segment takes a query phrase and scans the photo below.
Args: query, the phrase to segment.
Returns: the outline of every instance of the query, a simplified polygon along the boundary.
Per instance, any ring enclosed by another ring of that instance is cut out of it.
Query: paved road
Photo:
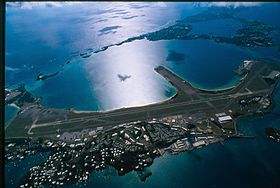
[[[73,118],[65,120],[51,122],[39,124],[33,124],[30,130],[34,128],[61,125],[71,123],[83,123],[94,120],[97,121],[104,121],[103,118],[107,118],[127,115],[127,116],[139,113],[148,112],[155,112],[158,110],[167,110],[171,108],[184,107],[188,110],[188,105],[192,105],[197,104],[206,103],[206,104],[212,101],[226,99],[233,99],[242,96],[251,95],[253,93],[249,91],[242,93],[238,93],[223,95],[218,95],[206,98],[202,98],[202,97],[196,94],[196,90],[182,79],[175,74],[168,70],[163,67],[159,67],[156,71],[162,76],[173,84],[177,88],[181,90],[191,97],[191,101],[182,102],[174,103],[166,103],[157,105],[153,105],[140,107],[131,108],[126,110],[119,110],[103,113],[77,118]],[[261,71],[263,71],[266,66],[264,66],[259,70],[248,80],[246,84],[241,87],[245,88],[258,76]],[[260,91],[253,92],[255,94],[267,93],[270,89],[258,90]],[[194,99],[193,96],[198,96]]]
[[[167,80],[173,84],[176,88],[178,88],[188,95],[194,95],[198,96],[196,90],[192,87],[190,87],[189,83],[188,83],[184,80],[177,76],[176,74],[169,70],[164,67],[161,66],[157,68],[156,71]]]
[[[66,120],[50,122],[46,123],[38,124],[33,124],[32,128],[49,126],[66,124],[71,123],[77,123],[85,121],[102,119],[102,118],[118,116],[135,114],[143,112],[160,110],[178,107],[180,107],[197,104],[214,101],[216,100],[229,99],[236,98],[242,96],[251,95],[251,92],[245,92],[243,93],[239,93],[227,95],[214,96],[210,98],[197,99],[197,100],[183,102],[170,104],[163,104],[156,106],[149,106],[134,108],[132,108],[126,111],[114,111],[97,115],[87,116],[79,118],[74,118]],[[262,90],[255,92],[254,93],[254,94],[258,94],[267,92],[269,90],[267,89],[263,90]]]

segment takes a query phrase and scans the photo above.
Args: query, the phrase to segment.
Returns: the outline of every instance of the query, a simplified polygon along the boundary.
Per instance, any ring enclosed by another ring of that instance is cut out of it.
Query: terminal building
[[[220,123],[223,124],[221,123],[226,123],[232,121],[232,117],[228,115],[226,116],[222,116],[218,117],[219,124]]]

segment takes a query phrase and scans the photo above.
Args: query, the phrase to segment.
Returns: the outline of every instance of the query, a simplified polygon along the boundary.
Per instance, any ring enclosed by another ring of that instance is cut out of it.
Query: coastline
[[[236,123],[238,123],[241,119],[248,118],[260,117],[262,115],[266,115],[273,114],[273,110],[274,110],[278,107],[279,103],[277,103],[275,99],[276,99],[276,94],[278,91],[280,95],[280,82],[277,82],[277,83],[274,90],[272,91],[271,96],[271,101],[272,101],[270,106],[269,106],[268,110],[262,113],[250,113],[238,116],[236,120]]]
[[[268,138],[265,132],[266,127],[280,128],[280,77],[272,89],[268,88],[262,76],[267,76],[274,66],[268,66],[264,69],[254,69],[242,75],[235,72],[236,65],[246,59],[251,59],[280,64],[280,36],[280,23],[276,20],[280,12],[280,3],[238,4],[233,5],[197,2],[151,3],[140,2],[132,3],[102,3],[87,2],[70,5],[52,4],[39,6],[35,5],[29,10],[24,10],[27,4],[6,7],[6,16],[8,24],[6,37],[7,45],[6,59],[16,71],[8,71],[5,77],[6,82],[14,82],[14,91],[20,84],[26,84],[26,93],[19,101],[4,105],[4,187],[50,187],[73,188],[77,187],[116,188],[157,188],[182,187],[201,188],[208,187],[217,188],[280,187],[280,146],[276,142]],[[193,145],[197,141],[205,140],[207,144],[177,153],[172,153],[181,143]],[[161,65],[171,72],[170,78],[179,77],[169,81],[160,75],[155,75],[152,69]],[[230,126],[226,123],[217,127],[218,119],[215,114],[232,116],[234,126]],[[170,49],[185,56],[183,61],[166,61]],[[39,72],[50,75],[57,71],[61,71],[58,75],[45,80],[35,81]],[[116,74],[133,76],[123,84],[118,82]],[[189,30],[167,29],[183,24],[190,24]],[[271,37],[272,46],[258,46],[254,41],[267,44],[266,36]],[[168,143],[167,150],[160,148],[162,143]],[[219,142],[207,142],[216,138],[224,138]],[[150,156],[155,149],[158,156]],[[159,122],[169,124],[162,128]],[[153,162],[142,169],[147,161]],[[185,132],[185,138],[179,136],[181,132]],[[32,35],[27,34],[31,25]],[[268,103],[268,109],[260,108]],[[34,100],[28,100],[29,93]],[[269,25],[277,28],[269,30]],[[241,44],[256,45],[247,47]]]
[[[11,121],[13,121],[13,119],[15,119],[18,112],[21,110],[20,107],[13,103],[5,105],[5,109],[7,107],[11,107],[15,109],[15,111],[14,115],[10,118],[9,119],[6,123],[5,121],[7,120],[4,120],[4,125],[5,129],[9,126]]]
[[[137,105],[124,106],[119,108],[114,108],[107,110],[88,110],[90,111],[84,110],[78,110],[72,109],[69,111],[76,113],[76,114],[87,113],[92,113],[94,112],[99,113],[103,113],[112,112],[118,110],[129,108],[143,107],[146,106],[161,104],[173,99],[178,94],[178,90],[173,84],[169,82],[176,90],[174,94],[171,96],[163,100],[156,102],[147,103],[143,104]],[[161,65],[163,67],[171,72],[178,77],[183,80],[193,88],[203,92],[216,93],[228,91],[233,89],[239,86],[246,77],[247,77],[248,73],[239,79],[238,83],[235,85],[219,89],[206,89],[199,87],[195,86],[189,81],[188,81],[177,74],[169,68]],[[158,74],[156,71],[155,72]]]
[[[231,90],[239,86],[246,77],[247,77],[248,73],[239,79],[238,83],[235,85],[223,88],[211,89],[207,89],[200,87],[196,86],[192,83],[183,78],[179,75],[173,71],[169,68],[165,66],[160,65],[163,67],[168,70],[181,79],[185,81],[185,83],[189,84],[189,85],[195,89],[199,90],[203,92],[207,92],[214,93],[223,92]]]
[[[16,109],[20,110],[20,107],[13,103],[9,104],[7,105],[9,105],[16,108]]]
[[[160,139],[152,145],[150,146],[155,146],[159,149],[163,149],[166,148],[167,144],[176,142],[181,143],[183,135],[185,137],[186,132],[183,131],[189,131],[184,129],[183,128],[179,130],[173,127],[170,129],[167,128],[166,125],[158,123],[151,123],[147,122],[146,124],[136,124],[138,125],[132,126],[124,126],[125,131],[131,132],[131,131],[135,129],[135,126],[137,130],[143,130],[144,132],[140,131],[144,134],[150,135],[151,141],[155,140],[158,138]],[[202,124],[200,123],[196,124],[198,128],[194,130],[199,132],[194,136],[195,139],[199,139],[204,144],[200,144],[200,142],[193,141],[193,137],[188,137],[188,142],[186,143],[191,143],[193,147],[189,147],[189,151],[193,149],[194,148],[200,148],[208,145],[213,143],[220,142],[223,144],[223,140],[224,141],[231,138],[255,138],[255,136],[250,136],[254,134],[249,135],[239,134],[236,128],[236,123],[234,119],[233,120],[233,125],[232,123],[230,127],[227,127],[227,132],[221,134],[220,132],[222,129],[217,131],[213,129],[214,134],[213,138],[208,138],[206,133],[204,137],[199,134],[203,130],[198,124]],[[190,96],[195,95],[192,93],[198,92],[196,96],[203,97],[203,93],[199,92],[199,88],[195,87],[191,84],[180,77],[173,72],[165,70],[162,70],[165,68],[161,67],[158,67],[158,70],[156,67],[155,70],[156,72],[164,77],[168,82],[174,86],[176,86],[176,93],[167,99],[156,103],[157,104],[161,104],[174,98],[177,94],[180,95],[182,91],[183,92],[187,95],[185,96]],[[63,131],[67,130],[67,131],[77,129],[73,126],[76,126],[76,124],[71,127],[72,125],[67,122],[60,122],[56,121],[58,122],[53,122],[47,123],[44,125],[42,124],[35,127],[35,126],[30,128],[28,132],[29,135],[30,130],[42,126],[53,126],[46,129],[44,129],[48,131],[46,132],[38,132],[38,136],[36,132],[37,131],[33,132],[36,133],[29,138],[34,137],[32,138],[38,137],[39,134],[46,136],[46,133],[49,134],[51,140],[59,142],[60,141],[55,138],[53,139],[54,134],[57,134],[57,127],[61,125],[63,126],[59,127],[59,131],[63,132]],[[106,131],[102,132],[101,137],[96,138],[96,137],[91,138],[89,141],[84,140],[77,144],[82,144],[82,145],[93,141],[99,143],[100,138],[104,136],[104,139],[106,136],[107,141],[103,143],[103,139],[100,143],[104,144],[101,148],[116,146],[114,145],[106,144],[108,143],[106,142],[114,144],[119,142],[114,140],[113,135],[116,135],[117,132],[123,128],[116,130],[114,126],[113,129],[108,129],[108,131]],[[122,176],[131,171],[137,167],[133,163],[127,166],[126,165],[122,166],[118,166],[122,164],[123,163],[120,163],[116,162],[114,167],[118,170],[118,175]],[[88,126],[93,126],[95,122],[91,123],[91,119],[86,117],[79,117],[82,119],[76,118],[70,119],[69,118],[70,123],[74,121],[74,124],[76,119],[79,123],[80,120],[90,122],[89,125],[85,124],[84,125],[80,124],[78,125],[83,125],[78,129],[84,128],[88,128]],[[147,152],[147,156],[150,156],[151,158],[150,162],[145,163],[146,166],[149,166],[153,164],[153,160],[158,157],[158,155],[162,153],[154,151],[157,153],[151,154],[151,156]],[[243,111],[242,110],[238,116],[237,114],[231,117],[237,117],[237,121],[239,121],[240,117],[244,117],[254,115],[254,113],[249,113]],[[240,82],[241,84],[245,82],[249,79],[251,75],[256,73],[258,77],[259,76],[262,76],[261,72],[265,67],[265,65],[261,65],[259,71],[248,74],[247,78],[244,82]],[[266,99],[271,100],[270,96],[274,90],[271,89],[273,89],[275,85],[273,85],[273,87],[266,88],[266,95],[267,93]],[[141,111],[137,111],[133,112],[137,117],[138,121],[139,120],[140,114],[143,112],[144,116],[148,115],[146,114],[147,110],[143,108],[141,113]],[[138,141],[134,143],[135,146],[139,145],[143,145],[142,140],[145,144],[144,138],[138,140],[136,139],[139,139],[132,135],[131,138],[136,140]],[[161,140],[162,136],[164,136],[165,135],[160,133],[168,129],[169,131],[170,133],[166,135],[168,136],[162,138],[166,138],[166,140]],[[122,152],[129,151],[131,150],[126,148],[126,143],[122,142],[123,150]],[[120,110],[122,109],[126,109],[127,111],[130,110],[129,107],[123,107],[123,108],[111,110],[110,111]],[[213,108],[207,108],[208,111],[205,112],[215,113],[215,109],[214,111]],[[184,110],[189,109],[194,109],[195,107],[192,108],[188,106],[182,106]],[[107,165],[111,165],[104,162],[106,161],[102,159],[100,160],[103,162],[101,168],[106,168],[103,163],[105,163]],[[127,118],[129,117],[127,113],[122,114],[118,114],[118,115],[122,115],[122,117]],[[102,125],[102,131],[103,129],[103,125],[108,125],[107,121],[106,123],[96,124],[98,126]],[[158,115],[159,113],[161,115],[167,113],[163,111],[158,111]],[[97,114],[92,114],[92,117],[97,118],[99,118]],[[118,120],[113,118],[112,121],[113,122],[117,124]],[[177,102],[176,104],[181,104],[182,100],[181,102],[180,97]],[[175,149],[172,151],[178,151],[177,146],[174,144]],[[253,91],[259,92],[257,91],[263,91],[258,88],[257,89]],[[97,165],[95,168],[96,170],[100,168],[98,164],[98,168]],[[80,167],[81,169],[85,170],[87,169],[81,166]],[[199,102],[201,103],[205,103],[205,100],[203,100]],[[162,105],[167,105],[172,104],[171,102]],[[31,182],[32,184],[32,181],[28,180],[26,180],[27,183]],[[223,105],[224,105],[226,101],[221,101]],[[148,121],[150,117],[145,117],[147,121]],[[184,128],[188,128],[186,124],[184,124]],[[125,155],[123,159],[123,161],[127,159]],[[61,171],[64,171],[66,169],[60,168]],[[93,155],[94,156],[98,156],[99,154],[98,153]],[[242,84],[241,87],[236,88],[238,89],[243,88]],[[186,86],[190,89],[186,91]],[[199,117],[203,117],[200,112]],[[48,130],[53,128],[53,132]],[[217,92],[216,90],[212,90],[212,92]],[[106,117],[106,114],[100,114],[101,116],[105,115]],[[175,138],[171,135],[176,135],[176,137]],[[150,105],[142,105],[146,107]],[[151,147],[151,151],[155,148]],[[252,77],[253,80],[257,78],[253,77]],[[178,112],[181,109],[177,108]],[[78,113],[82,113],[83,112],[77,111]],[[224,100],[226,100],[229,98],[224,98]],[[195,112],[199,114],[200,111]],[[188,119],[186,115],[185,120]],[[179,150],[181,152],[186,150]],[[251,79],[247,82],[250,83]],[[106,120],[110,120],[109,117],[108,119],[104,119]],[[183,87],[180,85],[186,85]],[[219,108],[220,110],[220,106],[216,106]],[[71,111],[75,113],[75,110]],[[88,151],[84,150],[84,153]],[[215,96],[214,94],[210,97]],[[255,114],[258,115],[263,115],[261,114]],[[135,120],[134,118],[129,119],[132,120],[130,119]],[[86,171],[86,172],[91,173],[91,170],[90,172]],[[123,113],[121,110],[120,113]],[[112,123],[110,122],[109,122],[110,125]],[[62,154],[59,156],[62,157]],[[190,91],[192,92],[190,95]],[[218,97],[220,96],[222,95],[218,95]],[[206,101],[208,101],[208,97],[207,99]],[[199,119],[193,121],[199,121],[197,120]],[[130,122],[134,122],[136,121],[132,121]],[[11,156],[13,155],[11,152]],[[49,159],[49,161],[51,160],[53,159]],[[90,138],[89,136],[87,139]],[[136,150],[133,151],[137,151],[137,148]],[[90,156],[90,153],[89,155],[86,156]],[[166,156],[165,154],[163,157]],[[138,165],[137,170],[139,167]],[[234,88],[238,86],[233,87]],[[271,110],[270,107],[269,110]],[[111,116],[114,117],[114,115]],[[181,83],[183,82],[184,84]],[[31,125],[32,126],[35,124]],[[62,146],[63,147],[66,145]]]
[[[176,97],[178,93],[178,89],[176,88],[174,89],[176,89],[175,93],[171,96],[163,100],[156,102],[147,103],[139,105],[124,106],[120,108],[114,108],[107,110],[90,111],[86,111],[80,110],[71,109],[70,111],[76,113],[76,114],[87,113],[94,113],[92,112],[99,113],[103,113],[112,112],[123,109],[132,108],[143,107],[153,105],[161,104],[173,99],[174,98]]]

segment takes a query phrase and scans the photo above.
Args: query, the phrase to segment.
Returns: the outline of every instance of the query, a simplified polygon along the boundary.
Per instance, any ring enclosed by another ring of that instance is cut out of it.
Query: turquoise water
[[[192,25],[192,29],[191,34],[207,34],[223,36],[233,36],[237,30],[241,28],[241,23],[236,20],[230,19],[220,19],[216,20],[213,20],[205,22],[201,22],[190,24]],[[204,29],[207,28],[206,30]]]
[[[191,3],[180,4],[176,3],[167,3],[166,8],[156,4],[139,6],[123,3],[122,9],[113,8],[108,4],[94,4],[95,9],[77,3],[78,9],[70,5],[63,7],[39,7],[28,10],[17,8],[11,8],[7,10],[6,76],[5,80],[7,86],[17,83],[24,83],[29,91],[35,95],[43,97],[42,105],[58,108],[73,108],[77,110],[86,110],[90,111],[109,110],[126,106],[135,106],[159,102],[175,95],[175,88],[163,80],[153,69],[159,65],[165,65],[194,85],[206,89],[219,89],[236,85],[240,79],[233,72],[244,59],[251,58],[262,58],[272,61],[279,61],[279,52],[275,49],[254,48],[250,49],[243,49],[232,45],[218,44],[212,41],[199,40],[185,41],[165,41],[151,42],[144,40],[113,47],[105,51],[85,59],[77,57],[70,59],[71,63],[61,67],[69,58],[73,52],[81,52],[87,48],[97,49],[103,46],[125,40],[130,37],[149,32],[167,26],[184,17],[198,13],[207,8],[203,7],[192,8]],[[223,20],[195,23],[193,33],[210,33],[224,35],[232,35],[241,25],[236,21]],[[186,55],[184,61],[178,62],[166,61],[167,55],[170,50]],[[50,74],[60,70],[59,76],[42,81],[35,81],[38,73]],[[132,76],[124,82],[119,81],[118,74]],[[107,30],[103,35],[99,32]],[[157,16],[162,11],[161,17]],[[124,19],[129,16],[134,18]],[[17,19],[23,17],[27,19]]]
[[[165,25],[175,21],[179,17],[175,5],[171,4],[171,9],[157,7],[135,8],[130,4],[120,3],[123,8],[111,7],[113,5],[106,3],[94,4],[94,8],[79,4],[62,8],[56,7],[39,7],[27,10],[19,8],[7,8],[6,41],[6,73],[5,77],[6,85],[10,85],[16,83],[24,83],[34,95],[43,96],[43,104],[50,107],[63,108],[74,108],[78,110],[108,110],[125,106],[132,106],[158,102],[174,95],[175,89],[168,83],[162,84],[161,80],[153,70],[151,65],[155,65],[156,60],[150,63],[149,59],[140,59],[145,56],[148,58],[147,54],[142,53],[140,57],[136,55],[145,48],[139,46],[129,51],[135,54],[130,56],[130,62],[126,56],[128,52],[122,51],[114,52],[114,49],[87,59],[77,58],[72,62],[63,68],[61,67],[68,59],[72,52],[78,52],[88,48],[98,49],[109,44],[115,43]],[[35,80],[38,73],[50,74],[59,70],[61,72],[57,77],[42,81],[36,82]],[[112,32],[100,35],[100,30],[113,26],[117,26],[117,31]],[[127,74],[132,76],[125,82],[120,82],[117,76],[119,74]],[[132,19],[125,19],[117,13],[124,11],[129,12],[124,16],[138,16]],[[163,8],[165,11],[165,16],[161,17],[154,13],[162,11]],[[197,9],[184,14],[191,14],[197,12]],[[119,50],[130,50],[125,48],[118,49]],[[119,69],[115,68],[118,63]],[[158,52],[153,55],[156,57]],[[115,53],[114,58],[111,54]],[[137,23],[141,22],[141,26]]]
[[[9,122],[10,121],[11,121],[14,116],[15,116],[18,111],[19,110],[15,107],[10,105],[5,105],[5,117],[4,121],[5,127]]]
[[[81,63],[82,62],[74,62],[64,68],[63,73],[51,79],[49,79],[35,83],[35,85],[29,86],[32,93],[37,96],[43,96],[43,100],[42,105],[58,108],[72,108],[86,110],[99,109],[98,105],[97,100],[91,91],[90,81],[85,75],[86,71]]]
[[[173,23],[178,19],[201,12],[208,7],[193,7],[192,3],[168,3],[164,5],[155,3],[117,3],[113,6],[109,3],[91,3],[62,6],[40,6],[29,9],[11,7],[7,8],[6,23],[6,72],[5,76],[6,86],[17,83],[25,83],[27,89],[37,96],[43,96],[43,106],[59,108],[74,108],[80,110],[107,110],[127,106],[141,105],[161,101],[175,94],[175,89],[152,69],[163,64],[196,86],[207,89],[217,89],[235,85],[239,79],[233,72],[244,59],[259,58],[279,63],[280,53],[274,48],[242,48],[226,44],[218,44],[211,41],[200,40],[186,41],[166,41],[150,42],[145,40],[137,41],[114,47],[85,59],[76,58],[62,69],[61,65],[66,62],[72,52],[82,51],[87,48],[95,49],[164,27]],[[93,173],[87,187],[192,187],[196,188],[213,187],[270,187],[280,187],[280,165],[279,161],[280,151],[279,144],[267,139],[264,134],[265,127],[270,126],[280,128],[280,106],[280,86],[274,96],[276,106],[272,113],[259,117],[248,117],[238,120],[238,128],[245,134],[255,135],[257,139],[249,140],[227,140],[224,145],[214,144],[190,153],[183,153],[176,156],[166,155],[157,159],[149,169],[153,174],[145,183],[140,182],[136,172],[132,172],[122,177],[117,176],[114,170]],[[45,159],[36,155],[15,164],[9,163],[5,165],[6,179],[6,187],[14,187],[30,166]],[[258,7],[249,8],[247,14],[245,9],[240,15],[252,19],[258,19],[276,26],[280,25],[276,18],[280,11],[279,2],[262,8]],[[194,32],[227,35],[231,35],[239,26],[236,22],[223,24],[224,20],[207,23],[194,24]],[[173,61],[165,61],[170,50],[184,54],[185,59],[179,62]],[[36,75],[40,72],[47,74],[58,70],[62,71],[57,76],[43,81],[35,81]],[[6,106],[5,123],[15,115],[15,109]],[[132,76],[124,82],[118,79],[117,74]],[[99,33],[105,28],[116,28],[107,33]],[[119,12],[126,12],[125,15],[115,13]]]
[[[43,162],[48,159],[49,153],[45,152],[46,153],[38,153],[25,159],[21,161],[6,163],[5,166],[5,187],[13,188],[14,187],[19,187],[19,183],[22,177],[23,178],[25,174],[25,172],[35,165],[37,165]]]
[[[272,113],[262,116],[258,116],[242,118],[238,121],[238,128],[243,133],[249,135],[256,136],[256,139],[234,139],[226,141],[224,145],[218,144],[207,145],[209,146],[190,152],[186,152],[175,156],[174,155],[166,154],[162,157],[155,159],[154,163],[149,169],[153,174],[144,183],[139,180],[136,172],[132,172],[124,176],[118,177],[115,171],[110,169],[97,173],[92,173],[90,181],[85,187],[122,187],[126,188],[139,187],[161,187],[165,188],[172,187],[190,187],[201,188],[210,187],[249,188],[247,187],[261,188],[265,187],[270,188],[275,188],[279,187],[280,167],[279,159],[280,153],[280,149],[279,144],[267,138],[265,134],[265,127],[271,127],[280,128],[280,118],[279,114],[280,110],[280,85],[278,85],[274,98],[276,105]],[[66,186],[70,188],[75,186]],[[85,185],[81,184],[82,188]]]
[[[218,89],[232,86],[237,84],[240,78],[233,72],[239,65],[243,60],[251,57],[246,53],[241,50],[237,47],[232,45],[222,44],[218,44],[212,41],[200,40],[193,40],[191,41],[173,41],[166,44],[168,49],[175,50],[178,52],[185,54],[186,58],[184,62],[177,63],[175,62],[168,63],[170,62],[165,63],[167,67],[168,67],[185,79],[189,81],[195,86],[206,89]]]

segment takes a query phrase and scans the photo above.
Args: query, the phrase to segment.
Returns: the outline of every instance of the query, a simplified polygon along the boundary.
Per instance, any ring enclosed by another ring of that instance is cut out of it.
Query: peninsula
[[[140,173],[153,163],[153,160],[167,152],[174,154],[184,151],[189,151],[213,143],[220,142],[232,138],[253,138],[249,135],[241,135],[236,126],[236,122],[239,117],[244,116],[267,113],[273,108],[273,102],[272,95],[280,76],[280,65],[254,60],[244,60],[235,72],[242,78],[236,86],[219,90],[206,90],[195,87],[167,68],[162,66],[156,67],[155,71],[173,85],[177,90],[176,94],[168,100],[158,103],[137,107],[125,108],[102,112],[77,112],[72,109],[58,109],[48,108],[40,105],[40,98],[33,97],[23,86],[15,90],[6,90],[5,103],[17,105],[20,109],[16,116],[6,127],[5,151],[5,159],[9,161],[20,160],[39,151],[44,151],[52,153],[44,163],[32,167],[22,180],[20,187],[37,187],[41,185],[58,186],[80,182],[87,181],[91,172],[95,170],[100,170],[110,166],[114,167],[120,176],[132,171],[139,171],[139,177],[143,182],[150,174]]]

